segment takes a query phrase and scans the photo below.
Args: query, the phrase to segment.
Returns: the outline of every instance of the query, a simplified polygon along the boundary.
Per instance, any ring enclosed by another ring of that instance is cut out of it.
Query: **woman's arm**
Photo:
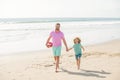
[[[66,51],[68,51],[68,48],[65,38],[63,38],[63,42],[66,48]]]

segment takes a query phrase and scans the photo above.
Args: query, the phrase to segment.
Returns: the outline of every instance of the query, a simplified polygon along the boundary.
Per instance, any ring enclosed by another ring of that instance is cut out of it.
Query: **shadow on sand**
[[[105,74],[106,75],[107,74],[111,74],[111,73],[103,71],[104,70],[98,71],[88,70],[80,69],[83,71],[79,72],[75,72],[69,71],[65,69],[61,68],[63,72],[65,72],[71,75],[78,75],[90,77],[95,77],[102,78],[106,78]],[[104,75],[103,76],[103,74],[104,74]]]

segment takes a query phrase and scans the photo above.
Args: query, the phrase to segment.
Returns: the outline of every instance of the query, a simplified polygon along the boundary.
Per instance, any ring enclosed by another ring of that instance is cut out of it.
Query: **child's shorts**
[[[79,54],[75,55],[76,60],[80,58],[81,58],[82,54]]]
[[[61,54],[61,46],[57,47],[53,47],[53,52],[54,56],[60,56]]]

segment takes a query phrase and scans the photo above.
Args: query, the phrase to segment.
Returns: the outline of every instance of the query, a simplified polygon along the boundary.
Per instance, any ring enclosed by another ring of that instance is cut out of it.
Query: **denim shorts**
[[[82,54],[76,54],[75,56],[76,60],[80,58],[81,58]]]

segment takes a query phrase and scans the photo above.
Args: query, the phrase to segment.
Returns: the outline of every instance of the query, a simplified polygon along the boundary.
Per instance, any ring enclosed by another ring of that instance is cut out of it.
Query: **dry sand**
[[[81,65],[81,70],[77,70],[75,60],[74,53],[73,51],[67,52],[63,49],[61,59],[59,72],[57,73],[55,73],[55,67],[53,63],[54,62],[51,49],[40,51],[26,52],[22,52],[18,54],[14,54],[6,56],[1,56],[0,59],[0,80],[120,80],[120,40],[115,40],[104,43],[95,45],[92,45],[85,47],[86,51],[84,52],[83,53]]]

